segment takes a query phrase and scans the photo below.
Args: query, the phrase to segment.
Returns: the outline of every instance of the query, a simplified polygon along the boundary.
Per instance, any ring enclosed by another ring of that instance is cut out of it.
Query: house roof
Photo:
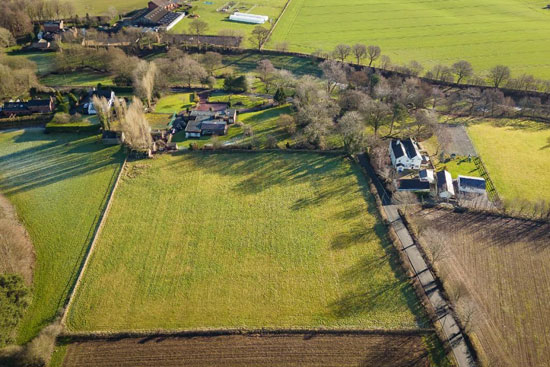
[[[486,183],[485,179],[479,177],[463,176],[458,176],[459,187],[467,187],[475,189],[486,190]]]
[[[162,7],[158,7],[146,14],[143,18],[152,23],[159,23],[160,20],[170,12]]]
[[[401,141],[402,144],[405,150],[408,157],[412,159],[416,157],[416,156],[420,156],[420,154],[416,146],[416,144],[411,138],[407,138],[407,139]]]
[[[27,105],[31,107],[50,106],[51,102],[51,99],[41,99],[43,100],[37,99],[32,99],[34,100],[29,100],[27,103]]]
[[[422,180],[434,180],[434,171],[431,169],[424,169],[419,171],[419,178]]]
[[[196,111],[202,111],[217,112],[224,111],[228,108],[228,104],[224,103],[200,103],[198,107],[197,105]]]
[[[203,121],[201,126],[201,130],[217,130],[224,131],[227,125],[225,121],[221,120],[210,120],[208,121]]]
[[[436,173],[437,185],[438,190],[439,192],[443,192],[447,191],[453,195],[455,194],[451,175],[448,171],[444,170]]]
[[[5,102],[4,105],[3,109],[5,110],[16,111],[26,110],[28,105],[27,104],[26,102]]]
[[[430,191],[430,186],[429,182],[423,181],[419,179],[402,179],[396,181],[397,190],[400,191]]]
[[[172,1],[166,0],[150,0],[149,3],[152,3],[158,7],[164,7],[168,6],[172,4]]]
[[[189,121],[185,129],[185,132],[192,133],[201,133],[201,126],[202,122],[198,121]]]
[[[402,145],[400,141],[401,140],[392,140],[391,143],[391,148],[396,159],[401,157],[405,155],[405,153]]]

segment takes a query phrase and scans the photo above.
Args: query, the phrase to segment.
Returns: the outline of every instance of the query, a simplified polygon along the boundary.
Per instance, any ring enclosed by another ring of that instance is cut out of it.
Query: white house
[[[112,107],[116,97],[114,92],[109,90],[92,90],[86,97],[82,104],[85,113],[89,115],[93,115],[98,114],[92,101],[93,96],[96,96],[100,98],[103,97],[107,99],[109,107]]]
[[[444,170],[436,173],[437,187],[437,193],[440,198],[447,199],[451,198],[455,196],[455,192],[452,177],[448,171]]]
[[[423,159],[421,155],[417,143],[411,138],[401,140],[397,139],[393,139],[390,143],[390,153],[392,165],[393,165],[399,173],[405,170],[415,169],[416,170],[420,169]]]
[[[458,176],[458,188],[459,192],[463,193],[484,194],[486,193],[486,183],[485,179],[478,177],[462,176]]]

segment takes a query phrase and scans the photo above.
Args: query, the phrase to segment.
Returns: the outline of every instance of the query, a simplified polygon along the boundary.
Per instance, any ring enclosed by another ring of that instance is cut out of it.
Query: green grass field
[[[110,7],[114,7],[118,12],[122,14],[130,11],[147,7],[147,0],[124,0],[115,2],[107,0],[97,0],[93,1],[85,0],[69,0],[74,4],[75,10],[80,16],[84,16],[88,13],[90,16],[99,15],[105,15]]]
[[[223,154],[187,153],[172,156],[166,155],[150,161],[131,162],[115,195],[112,208],[68,318],[70,330],[185,329],[209,328],[308,327],[390,328],[425,326],[420,305],[406,277],[400,271],[391,253],[393,249],[359,169],[342,158],[311,154],[257,153],[228,153]]]
[[[279,16],[287,0],[259,0],[235,1],[235,6],[226,13],[216,11],[230,2],[225,0],[211,0],[190,3],[197,9],[193,13],[199,15],[200,19],[208,23],[209,27],[206,34],[217,35],[219,31],[226,29],[233,29],[242,31],[245,35],[249,35],[256,25],[229,21],[229,15],[236,11],[254,14],[269,16],[270,22],[274,22]],[[192,20],[191,18],[185,18],[174,27],[170,32],[175,33],[189,33],[189,26]],[[272,25],[267,23],[262,26],[269,29]],[[246,38],[243,44],[249,47],[249,42]]]
[[[40,79],[40,82],[47,86],[79,86],[94,87],[100,83],[105,86],[112,86],[114,83],[110,75],[88,71],[78,71],[73,73],[61,74],[50,74]]]
[[[32,240],[37,257],[33,287],[33,300],[20,326],[18,342],[25,342],[34,336],[40,328],[50,322],[62,306],[75,277],[103,206],[108,191],[123,159],[119,147],[105,147],[98,141],[98,137],[66,134],[45,134],[39,129],[0,133],[0,190],[14,205]]]
[[[493,181],[500,195],[505,199],[526,199],[532,201],[536,201],[540,199],[550,200],[550,194],[548,190],[550,186],[550,176],[546,167],[550,161],[550,130],[546,124],[531,122],[508,121],[508,126],[498,127],[488,122],[468,126],[468,132]]]
[[[178,113],[186,109],[192,107],[196,104],[190,101],[191,93],[177,93],[165,96],[158,100],[155,106],[155,112],[160,113]]]
[[[270,43],[272,47],[276,42],[285,41],[291,45],[291,50],[311,53],[318,49],[331,50],[339,43],[353,44],[358,43],[380,45],[383,54],[389,55],[394,62],[403,63],[416,60],[427,66],[439,63],[450,65],[460,59],[465,59],[471,62],[478,71],[487,70],[497,64],[508,65],[516,75],[527,73],[544,78],[550,78],[548,59],[550,52],[547,35],[550,30],[550,10],[541,9],[548,3],[542,0],[489,0],[480,2],[475,0],[425,1],[398,1],[382,2],[374,0],[356,0],[345,2],[334,0],[292,0],[291,4],[277,26]]]

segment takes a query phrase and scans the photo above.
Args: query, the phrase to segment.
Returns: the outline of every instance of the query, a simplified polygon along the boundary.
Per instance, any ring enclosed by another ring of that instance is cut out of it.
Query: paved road
[[[438,317],[437,321],[440,325],[444,335],[452,349],[452,352],[456,360],[458,367],[470,367],[475,366],[472,355],[468,347],[453,315],[449,310],[449,306],[442,296],[442,292],[439,288],[432,273],[429,269],[417,245],[413,240],[408,229],[400,216],[397,205],[391,205],[391,199],[376,175],[365,155],[359,155],[358,158],[361,165],[365,168],[377,190],[383,202],[383,209],[390,224],[396,233],[400,241],[401,249],[407,256],[412,267],[413,272],[419,281],[430,302]]]

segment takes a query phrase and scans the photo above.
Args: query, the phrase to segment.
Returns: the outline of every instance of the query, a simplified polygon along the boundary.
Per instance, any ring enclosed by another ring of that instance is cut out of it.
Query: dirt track
[[[114,340],[98,340],[73,343],[69,345],[63,366],[67,367],[156,366],[232,366],[279,367],[298,366],[302,367],[315,366],[361,366],[384,367],[429,366],[427,351],[421,335],[316,335],[225,335],[225,336],[130,338]]]

